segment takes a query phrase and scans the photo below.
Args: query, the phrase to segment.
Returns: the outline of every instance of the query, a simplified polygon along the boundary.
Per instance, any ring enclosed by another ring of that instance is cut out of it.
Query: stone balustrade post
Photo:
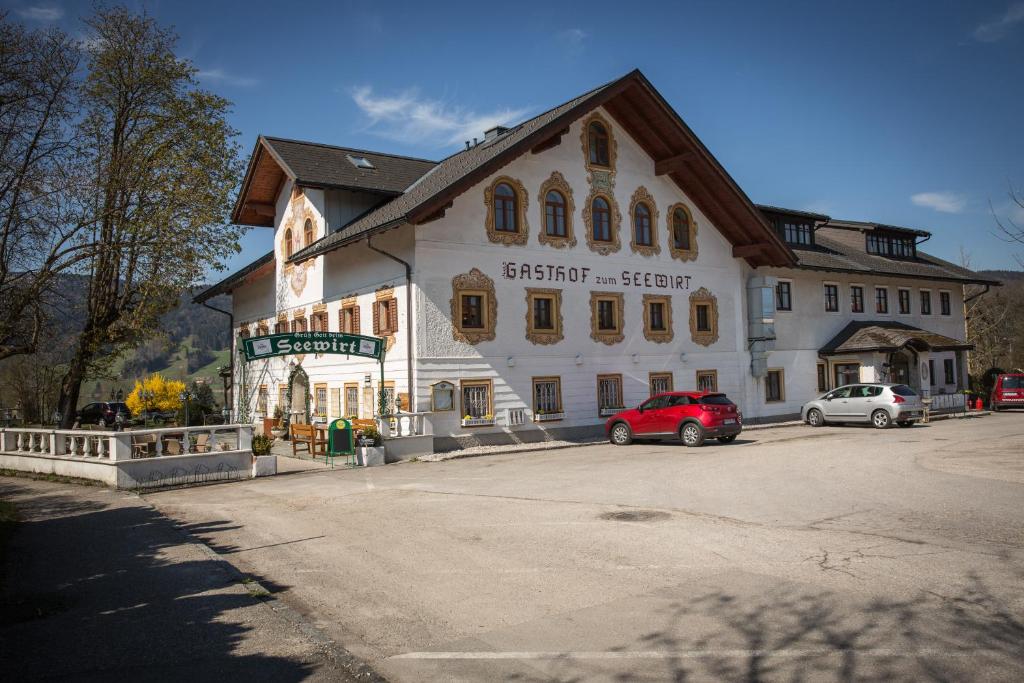
[[[250,424],[238,425],[238,450],[252,450],[253,428]]]

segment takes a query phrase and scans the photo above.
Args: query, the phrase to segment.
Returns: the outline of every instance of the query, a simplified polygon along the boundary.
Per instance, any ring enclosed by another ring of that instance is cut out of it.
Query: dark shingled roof
[[[601,86],[508,130],[495,138],[459,152],[443,160],[425,174],[403,194],[339,230],[324,237],[293,255],[292,262],[306,260],[361,238],[366,233],[376,228],[392,227],[407,221],[412,212],[440,192],[533,133],[568,112],[592,99],[622,79]]]
[[[808,211],[761,204],[756,204],[757,208],[763,212],[779,214],[786,214],[810,219],[816,221],[829,221],[830,217],[826,215]]]
[[[257,271],[263,266],[274,262],[275,251],[272,251],[267,254],[254,261],[238,271],[230,275],[196,295],[193,299],[193,303],[202,303],[221,294],[229,293],[240,284],[244,282],[247,277]]]
[[[272,155],[284,166],[286,171],[299,185],[332,188],[342,188],[391,194],[400,194],[436,165],[435,161],[281,138],[262,136],[261,140],[265,143]],[[348,155],[366,158],[376,168],[372,169],[358,168],[348,159]]]
[[[919,351],[971,350],[973,345],[936,333],[927,331],[897,322],[881,321],[858,321],[849,323],[843,330],[821,348],[818,352],[824,355],[839,355],[847,353],[853,353],[877,351],[882,352],[895,352],[908,346]]]

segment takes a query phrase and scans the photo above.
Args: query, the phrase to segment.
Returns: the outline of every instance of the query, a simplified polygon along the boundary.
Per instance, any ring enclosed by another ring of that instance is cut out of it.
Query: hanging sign
[[[380,338],[336,332],[294,332],[259,336],[243,339],[243,351],[247,362],[271,357],[311,353],[318,354],[353,355],[381,360],[384,352],[384,340]]]

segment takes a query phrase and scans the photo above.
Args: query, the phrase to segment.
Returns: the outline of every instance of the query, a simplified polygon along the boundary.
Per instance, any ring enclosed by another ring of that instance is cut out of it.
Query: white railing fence
[[[962,412],[966,411],[966,395],[962,392],[949,394],[931,394],[930,412]]]
[[[118,432],[111,431],[64,430],[40,428],[0,428],[0,452],[15,454],[89,458],[116,462],[133,459],[230,451],[252,450],[252,425],[235,424],[135,430]]]
[[[427,418],[432,413],[426,412],[402,412],[386,416],[376,415],[374,417],[381,435],[384,439],[388,439],[412,436],[418,436],[432,434],[432,426]]]

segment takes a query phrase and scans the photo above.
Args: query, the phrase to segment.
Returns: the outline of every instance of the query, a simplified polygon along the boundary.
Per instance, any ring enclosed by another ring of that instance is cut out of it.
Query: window
[[[306,219],[304,226],[304,246],[308,246],[313,243],[314,237],[314,229],[313,224],[311,219]]]
[[[880,288],[876,287],[875,291],[876,307],[876,313],[881,314],[888,314],[888,290],[885,288]]]
[[[614,375],[598,375],[598,384],[597,388],[599,415],[602,416],[616,412],[624,407],[622,388],[622,376],[618,374]]]
[[[359,414],[359,387],[358,383],[345,383],[344,388],[344,416],[349,417],[358,418]]]
[[[765,379],[765,398],[766,402],[781,402],[785,400],[784,393],[784,371],[781,369],[768,369]]]
[[[906,289],[898,289],[898,311],[900,314],[907,315],[911,314],[910,290]]]
[[[329,331],[328,315],[326,311],[319,311],[311,314],[311,329],[315,332],[325,332]]]
[[[817,363],[817,390],[820,392],[824,392],[828,390],[827,377],[827,368],[825,363]]]
[[[601,242],[612,242],[610,215],[610,208],[607,200],[603,196],[598,196],[593,199],[592,206],[592,237],[594,241]]]
[[[256,412],[264,416],[268,415],[268,389],[266,385],[261,385],[258,390],[256,406]]]
[[[672,312],[671,297],[660,295],[643,295],[644,315],[644,335],[647,340],[659,343],[669,342],[673,339],[674,333],[672,322]]]
[[[297,317],[292,320],[291,325],[291,330],[293,333],[306,332],[307,330],[307,322],[305,317]]]
[[[374,169],[375,167],[369,160],[362,156],[348,155],[346,155],[347,160],[357,168],[364,169]]]
[[[358,305],[354,303],[343,303],[342,307],[339,312],[339,328],[340,332],[350,334],[360,334],[360,309]]]
[[[561,393],[560,386],[560,377],[533,378],[533,408],[535,419],[560,419],[562,415]]]
[[[950,293],[947,291],[940,291],[940,311],[941,315],[947,316],[951,315],[951,302]]]
[[[867,233],[866,242],[867,253],[900,258],[915,258],[915,237],[899,236],[875,231]]]
[[[943,359],[945,385],[951,385],[956,383],[954,367],[954,360],[950,358]]]
[[[326,421],[327,417],[328,401],[328,393],[326,384],[316,384],[314,387],[314,407],[313,412],[315,417],[314,421],[321,422]]]
[[[289,407],[287,403],[288,385],[286,384],[279,385],[278,398],[278,407],[280,407],[286,417],[289,411]]]
[[[717,374],[717,370],[696,370],[696,386],[698,391],[707,392],[718,392]]]
[[[526,208],[526,191],[522,183],[511,177],[501,176],[485,188],[486,228],[488,238],[491,242],[509,245],[526,245],[527,235],[525,212]]]
[[[779,281],[776,286],[776,309],[782,311],[792,311],[792,305],[791,282],[785,281]]]
[[[863,287],[859,286],[851,286],[851,312],[856,313],[864,313],[864,304]]]
[[[684,204],[678,203],[669,208],[668,216],[670,251],[672,257],[685,261],[696,259],[697,255],[696,232],[696,224],[688,208]]]
[[[446,412],[454,410],[454,384],[446,381],[442,381],[432,385],[431,392],[431,410],[434,412]]]
[[[398,326],[397,301],[394,297],[381,298],[374,302],[374,311],[373,330],[375,335],[380,336],[388,336],[396,334]]]
[[[545,232],[548,236],[555,237],[567,237],[566,220],[566,204],[564,196],[558,191],[553,190],[548,192],[545,198]]]
[[[516,193],[508,183],[499,183],[494,189],[494,221],[495,229],[499,231],[512,232],[518,232],[518,225],[516,201]]]
[[[494,284],[492,280],[474,267],[470,272],[456,275],[452,280],[451,318],[453,325],[453,338],[457,341],[472,344],[494,340],[497,312]]]
[[[825,308],[826,312],[838,312],[839,308],[838,293],[838,285],[832,284],[824,284]]]
[[[293,254],[294,247],[293,240],[293,234],[291,228],[287,228],[284,234],[284,250],[286,259],[290,259]]]
[[[935,372],[935,359],[929,359],[928,364],[928,368],[930,380],[930,386],[934,386],[937,384],[937,380]]]
[[[250,328],[248,324],[242,324],[239,329],[239,335],[242,339],[246,339],[250,337]]]
[[[665,373],[649,373],[649,388],[651,396],[659,394],[673,391],[673,376],[671,372]]]
[[[718,321],[717,298],[704,287],[690,294],[690,324],[691,338],[695,343],[705,346],[709,346],[718,340]]]
[[[277,334],[287,333],[289,330],[288,320],[278,319],[274,327],[274,333]]]
[[[812,237],[813,231],[811,223],[805,223],[783,222],[782,234],[785,242],[797,245],[810,245],[813,241]]]
[[[857,363],[836,363],[833,368],[835,381],[834,386],[841,386],[856,383],[860,381],[860,365]]]
[[[594,121],[589,124],[588,128],[589,164],[604,167],[610,167],[610,142],[607,129],[603,123],[599,121]]]
[[[269,324],[265,321],[260,321],[257,328],[257,334],[260,336],[264,336],[269,335]]]
[[[931,315],[931,294],[930,290],[920,290],[920,315]]]
[[[634,242],[637,246],[652,246],[651,213],[647,205],[643,203],[638,203],[635,208],[633,214]]]
[[[622,293],[602,292],[591,292],[591,337],[596,341],[610,345],[623,340],[623,319],[624,305]]]
[[[486,418],[493,419],[491,404],[492,387],[491,380],[462,380],[461,385],[462,414],[464,419],[471,419],[480,420]]]
[[[526,338],[536,344],[551,344],[562,340],[561,290],[526,288],[527,308],[527,329]]]

